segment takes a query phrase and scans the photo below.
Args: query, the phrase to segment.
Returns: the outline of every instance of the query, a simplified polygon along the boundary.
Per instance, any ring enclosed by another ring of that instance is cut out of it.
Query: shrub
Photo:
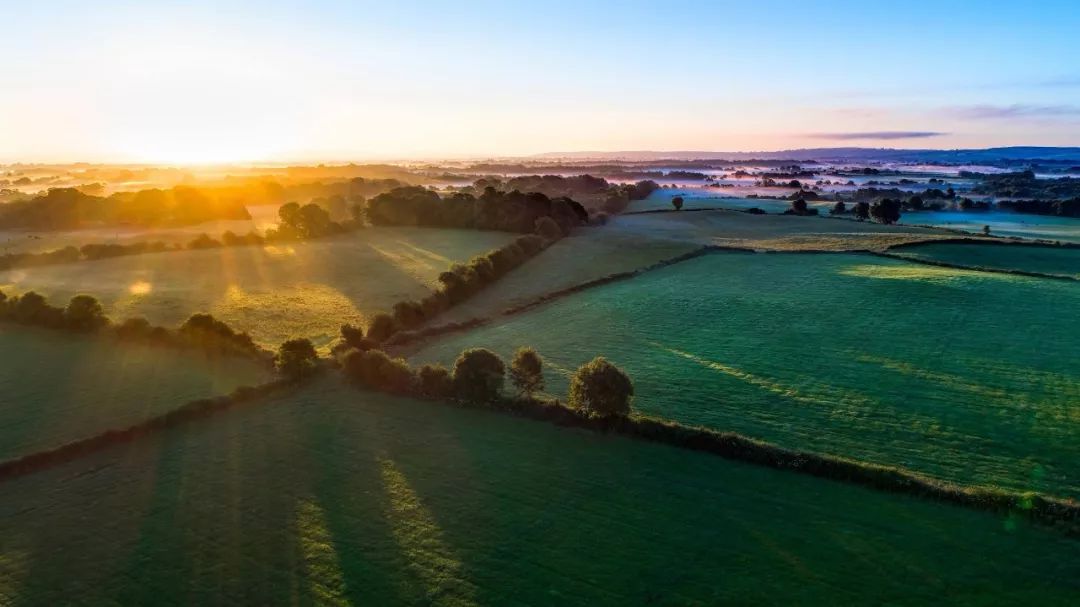
[[[381,350],[371,350],[365,351],[353,350],[344,357],[343,365],[344,371],[350,379],[374,389],[401,394],[409,393],[413,386],[413,373],[407,362],[402,359],[393,359]]]
[[[557,240],[563,236],[563,231],[555,221],[549,217],[541,217],[535,221],[535,233],[541,237],[548,241],[553,241]]]
[[[341,336],[344,343],[349,347],[364,351],[374,349],[377,344],[371,340],[365,337],[362,329],[358,327],[348,324],[344,324],[340,329]]]
[[[597,357],[578,369],[571,381],[569,396],[570,406],[583,412],[604,417],[629,415],[634,388],[630,379],[625,373],[602,357]]]
[[[490,402],[498,398],[503,387],[505,375],[505,364],[497,355],[489,350],[481,348],[476,348],[463,351],[455,362],[453,383],[456,395],[462,399],[474,402]]]
[[[454,388],[452,379],[449,371],[441,365],[424,364],[419,370],[417,374],[418,388],[420,395],[430,398],[439,399],[449,398],[453,393]]]
[[[397,325],[393,317],[384,313],[379,313],[372,318],[367,331],[367,338],[377,343],[381,343],[390,337],[397,329]]]
[[[64,312],[64,319],[67,326],[71,329],[77,331],[95,331],[107,325],[109,321],[101,305],[96,298],[88,295],[76,295],[70,301]]]
[[[275,367],[280,374],[289,379],[296,380],[311,376],[317,370],[318,358],[316,351],[310,340],[301,338],[289,340],[281,344],[275,358]]]
[[[410,328],[420,325],[424,320],[424,312],[420,303],[415,301],[402,301],[397,303],[393,307],[393,315],[395,323],[401,327]]]
[[[542,359],[534,349],[522,346],[516,351],[510,365],[510,376],[512,382],[519,392],[531,398],[534,393],[543,390],[544,386]]]

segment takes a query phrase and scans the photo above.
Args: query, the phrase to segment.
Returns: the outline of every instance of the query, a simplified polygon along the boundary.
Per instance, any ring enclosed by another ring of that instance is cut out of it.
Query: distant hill
[[[1061,163],[1080,163],[1080,147],[1051,147],[1017,146],[982,149],[958,149],[954,150],[866,148],[853,147],[797,149],[766,152],[665,151],[567,152],[558,152],[539,154],[530,157],[540,159],[650,161],[664,159],[681,160],[743,160],[756,159],[769,160],[788,159],[798,161],[814,160],[848,162],[919,162],[956,164],[1015,163],[1031,161]]]

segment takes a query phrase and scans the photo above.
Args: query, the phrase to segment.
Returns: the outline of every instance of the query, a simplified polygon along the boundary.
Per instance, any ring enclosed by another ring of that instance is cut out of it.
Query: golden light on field
[[[129,286],[128,291],[131,295],[145,295],[150,293],[153,289],[152,283],[140,280],[133,283]]]

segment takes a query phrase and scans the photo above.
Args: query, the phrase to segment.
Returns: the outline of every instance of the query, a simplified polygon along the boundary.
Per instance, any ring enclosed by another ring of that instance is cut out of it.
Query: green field
[[[436,317],[431,324],[438,325],[491,316],[511,307],[530,302],[543,295],[613,274],[631,271],[688,253],[705,245],[714,245],[783,250],[824,249],[828,250],[881,249],[893,244],[943,237],[933,230],[807,217],[777,216],[757,216],[731,211],[699,211],[694,212],[627,215],[614,218],[604,227],[583,228],[549,248],[525,267],[508,275],[463,303]]]
[[[202,355],[168,349],[117,343],[104,338],[85,337],[49,331],[0,325],[0,350],[5,353],[0,368],[0,385],[4,386],[0,401],[0,460],[48,448],[131,424],[175,408],[191,400],[224,394],[241,385],[255,385],[269,380],[269,372],[247,360],[233,357],[209,358]]]
[[[982,268],[1017,270],[1067,276],[1080,277],[1080,248],[1069,248],[1030,246],[1017,246],[986,244],[949,243],[929,243],[916,246],[898,248],[891,252],[914,258]]]
[[[4,484],[0,511],[0,603],[14,605],[67,604],[434,604],[438,605],[693,604],[1075,604],[1080,598],[1080,542],[1010,519],[725,460],[704,454],[566,429],[492,413],[466,411],[338,388],[329,380],[296,395],[240,410]]]
[[[465,347],[487,346],[507,357],[520,345],[531,345],[547,358],[550,392],[563,396],[572,369],[601,354],[626,369],[637,385],[636,407],[643,412],[770,440],[783,445],[905,467],[953,481],[1080,496],[1080,371],[1075,363],[1080,334],[1080,283],[942,268],[856,254],[805,255],[716,253],[567,297],[537,309],[465,333],[446,336],[415,353],[412,360],[451,363]]]
[[[248,331],[262,345],[273,348],[290,337],[307,337],[323,347],[335,337],[342,322],[363,323],[369,315],[390,309],[399,300],[424,297],[435,285],[438,274],[454,263],[508,243],[514,234],[482,231],[416,228],[374,228],[327,239],[302,243],[149,254],[97,261],[11,270],[0,274],[0,288],[9,294],[33,289],[62,303],[78,292],[96,295],[114,319],[143,315],[153,323],[175,327],[194,312],[209,312],[239,330]]]

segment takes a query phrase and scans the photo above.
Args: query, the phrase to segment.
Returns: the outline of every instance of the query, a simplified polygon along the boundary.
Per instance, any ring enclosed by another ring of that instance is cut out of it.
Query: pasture
[[[0,273],[0,288],[8,293],[35,290],[60,303],[79,293],[91,293],[101,301],[110,317],[118,319],[142,315],[155,324],[175,327],[194,312],[209,312],[238,330],[248,331],[259,344],[272,349],[290,337],[308,337],[318,346],[329,345],[343,322],[363,324],[369,315],[390,309],[399,300],[425,297],[436,285],[438,275],[452,264],[510,242],[516,235],[496,232],[421,228],[373,228],[329,238],[306,242],[147,254],[87,262],[16,269]]]
[[[600,354],[627,370],[636,385],[635,407],[643,413],[740,433],[792,447],[910,468],[945,480],[1080,497],[1079,376],[1075,363],[1080,334],[1080,283],[927,266],[854,253],[818,255],[715,253],[572,295],[471,331],[414,346],[413,361],[450,363],[466,347],[489,347],[506,358],[520,345],[534,346],[546,360],[549,392],[563,398],[571,371]]]
[[[978,234],[982,232],[984,226],[989,226],[993,235],[1080,243],[1080,219],[1065,217],[1015,213],[1004,211],[925,211],[914,213],[904,213],[901,218],[901,223],[916,225],[924,225],[947,228]]]
[[[548,604],[716,604],[725,602],[791,604],[1074,604],[1080,596],[1080,543],[1016,520],[729,461],[703,454],[549,426],[493,413],[463,410],[340,388],[329,379],[293,395],[248,407],[4,484],[0,516],[0,602],[17,606],[77,602],[84,604],[424,604],[453,605]]]
[[[919,259],[980,268],[1024,271],[1080,278],[1080,248],[1070,248],[1046,246],[1019,246],[1004,244],[946,243],[928,243],[894,249],[892,253]]]
[[[249,360],[232,357],[215,357],[163,348],[115,342],[106,338],[88,337],[0,324],[0,348],[4,353],[4,364],[0,366],[0,385],[5,386],[0,398],[0,461],[56,446],[110,429],[128,425],[167,411],[192,400],[224,394],[241,385],[255,385],[270,380],[269,372]]]

